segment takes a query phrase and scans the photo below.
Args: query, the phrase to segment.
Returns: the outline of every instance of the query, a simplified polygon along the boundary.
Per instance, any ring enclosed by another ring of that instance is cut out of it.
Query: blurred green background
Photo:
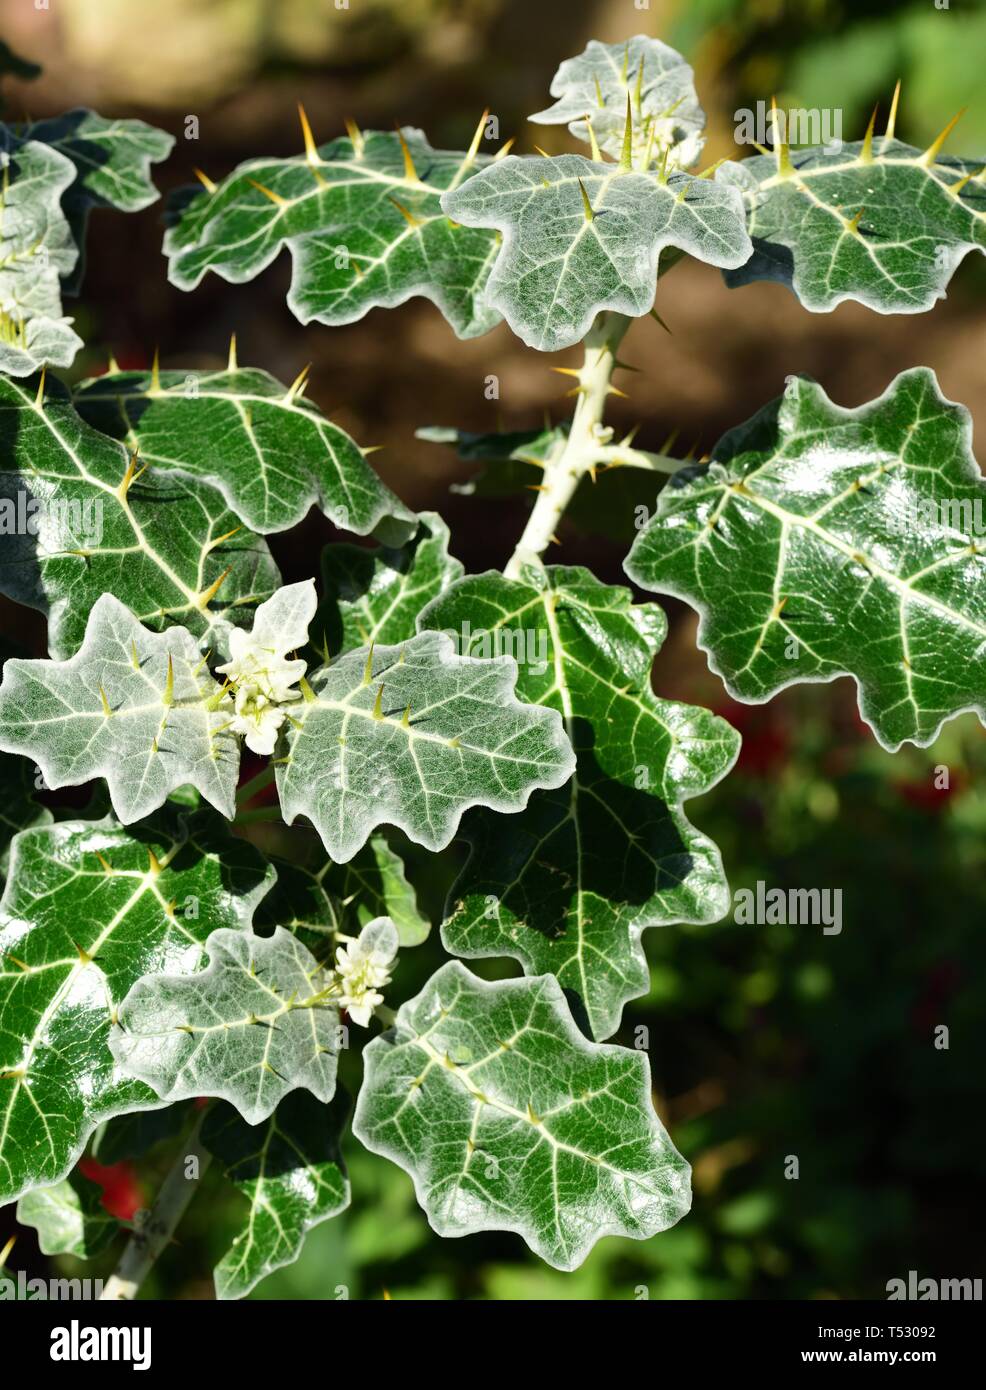
[[[731,703],[696,649],[694,615],[670,601],[671,633],[654,671],[659,694],[709,704],[743,731],[745,752],[730,778],[689,813],[720,844],[733,889],[756,885],[842,887],[844,930],[836,937],[811,927],[677,926],[646,933],[652,990],[628,1008],[618,1040],[632,1046],[646,1027],[658,1109],[694,1169],[695,1207],[677,1228],[645,1243],[606,1238],[577,1274],[547,1270],[510,1234],[442,1241],[430,1231],[404,1174],[346,1142],[354,1195],[351,1211],[312,1232],[299,1263],[268,1278],[253,1297],[331,1299],[343,1285],[353,1298],[882,1298],[891,1277],[981,1277],[986,920],[986,734],[971,714],[953,722],[930,750],[884,754],[858,720],[851,681],[787,691],[764,708]],[[961,105],[969,107],[947,149],[986,156],[986,8],[957,0],[941,11],[929,0],[653,0],[646,11],[625,0],[355,0],[343,11],[330,0],[62,0],[48,12],[3,0],[0,36],[46,69],[37,83],[7,83],[8,114],[40,116],[78,104],[148,118],[179,136],[175,155],[157,179],[167,189],[187,183],[195,165],[216,179],[245,157],[300,149],[295,103],[302,99],[320,140],[337,135],[347,114],[364,126],[422,125],[436,146],[461,147],[487,104],[522,150],[575,148],[566,131],[526,125],[526,113],[544,107],[554,68],[593,37],[613,41],[644,31],[678,46],[693,64],[709,121],[708,160],[734,155],[733,111],[775,94],[781,104],[841,108],[845,138],[859,138],[875,102],[885,111],[897,77],[904,81],[898,134],[927,144]],[[219,362],[235,330],[241,359],[290,380],[313,360],[311,395],[364,444],[384,444],[374,463],[409,504],[439,509],[453,527],[453,549],[472,571],[505,562],[530,503],[521,498],[477,499],[448,491],[469,474],[447,451],[413,438],[421,424],[520,429],[567,413],[551,360],[525,350],[505,329],[460,345],[434,309],[419,300],[342,329],[302,328],[285,308],[286,257],[253,284],[233,288],[210,276],[192,296],[167,285],[158,205],[135,217],[95,219],[77,325],[89,344],[75,374],[100,370],[111,347],[123,366],[145,365],[157,344],[165,367]],[[625,355],[641,369],[612,413],[616,425],[641,422],[638,444],[656,449],[671,429],[700,452],[782,390],[786,374],[807,371],[843,406],[876,397],[900,369],[933,366],[947,395],[968,405],[982,436],[986,270],[971,257],[956,275],[948,300],[918,319],[880,317],[848,303],[829,315],[809,316],[780,285],[728,291],[715,271],[686,262],[662,283],[657,306],[672,336],[647,319],[632,327]],[[240,1201],[212,1173],[144,1292],[166,1298],[211,1298],[209,1271],[232,1237]],[[586,563],[615,583],[627,544],[566,526],[555,559]],[[288,580],[308,576],[332,527],[316,516],[272,546]],[[165,1146],[106,1178],[124,1208],[148,1202],[170,1158]],[[388,1003],[412,996],[444,957],[435,932],[427,945],[404,954]],[[412,877],[436,920],[456,861],[411,854]],[[37,615],[3,604],[2,631],[42,655],[44,628]],[[23,1231],[8,1267],[44,1271],[32,1231]],[[500,401],[484,399],[487,374],[500,377]],[[11,1207],[0,1213],[0,1246],[13,1224]],[[951,1030],[948,1050],[933,1045],[937,1026]],[[358,1084],[358,1057],[346,1057],[349,1086]],[[799,1158],[799,1180],[784,1179],[789,1155]]]

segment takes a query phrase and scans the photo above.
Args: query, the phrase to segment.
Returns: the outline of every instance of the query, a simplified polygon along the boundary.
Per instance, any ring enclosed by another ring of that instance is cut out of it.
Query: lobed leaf
[[[208,269],[234,284],[252,280],[287,246],[292,256],[292,279],[287,304],[302,323],[344,324],[357,320],[373,307],[394,307],[419,294],[434,302],[461,338],[475,337],[492,329],[500,317],[483,299],[486,282],[497,245],[492,233],[453,226],[442,210],[440,195],[490,161],[487,157],[434,150],[420,131],[407,128],[400,132],[354,134],[290,159],[256,159],[241,165],[219,185],[176,208],[164,245],[171,282],[181,289],[194,289]]]
[[[735,698],[759,704],[790,684],[853,675],[858,686],[861,714],[883,746],[894,751],[905,741],[928,746],[948,719],[970,708],[986,721],[986,559],[982,515],[986,490],[971,451],[971,425],[967,410],[942,398],[933,371],[922,367],[901,373],[878,400],[852,410],[834,405],[815,382],[791,377],[784,394],[718,443],[708,466],[681,470],[661,495],[656,513],[631,550],[624,568],[643,587],[683,598],[700,612],[699,643]]]
[[[73,404],[85,420],[94,427],[125,442],[158,477],[172,472],[213,485],[247,528],[264,534],[289,529],[303,520],[311,505],[317,505],[338,527],[400,544],[414,531],[415,517],[378,478],[353,440],[300,394],[302,387],[286,388],[266,371],[232,366],[223,371],[111,372],[83,383],[74,391]]]
[[[64,387],[49,381],[28,385],[0,376],[0,519],[5,530],[5,562],[0,572],[0,592],[49,614],[49,649],[54,656],[68,656],[80,647],[91,610],[101,594],[112,593],[136,614],[139,621],[157,629],[180,622],[206,645],[222,646],[229,627],[250,622],[250,607],[276,589],[280,577],[265,542],[246,531],[215,489],[192,477],[158,476],[156,469],[145,473],[121,443],[93,429],[76,412]]]
[[[105,778],[114,810],[123,823],[138,821],[163,804],[171,792],[190,784],[228,818],[232,820],[240,751],[226,712],[216,706],[220,688],[205,668],[193,638],[184,628],[171,628],[161,634],[149,633],[111,593],[102,595],[92,609],[81,649],[67,661],[8,659],[0,688],[0,750],[33,758],[49,788],[79,785],[100,777]]]
[[[588,120],[601,150],[619,159],[623,150],[628,99],[633,118],[632,153],[635,167],[666,161],[668,167],[689,168],[697,159],[702,147],[705,116],[695,92],[693,71],[679,53],[658,40],[640,34],[623,43],[606,44],[592,39],[582,54],[562,62],[549,87],[556,104],[528,118],[539,124],[567,124],[572,135],[589,142]]]
[[[393,824],[430,850],[442,850],[452,841],[464,810],[480,803],[504,813],[521,809],[534,789],[558,785],[569,777],[574,762],[557,713],[521,704],[513,694],[517,666],[510,660],[483,662],[456,655],[452,642],[436,633],[423,633],[404,644],[348,652],[311,676],[311,695],[299,706],[286,737],[287,757],[277,766],[277,787],[286,824],[303,814],[313,823],[333,861],[347,863],[379,824]]]
[[[216,926],[245,931],[256,905],[269,887],[274,873],[246,841],[232,838],[211,812],[185,817],[169,808],[129,832],[112,820],[64,822],[21,832],[13,841],[8,878],[0,908],[0,1202],[10,1201],[27,1189],[59,1182],[76,1162],[94,1128],[113,1116],[161,1104],[156,1094],[119,1071],[108,1046],[112,1020],[129,988],[146,973],[166,969],[194,970],[202,963],[204,942]]]
[[[421,624],[457,633],[462,651],[485,654],[512,652],[519,661],[518,694],[524,699],[560,712],[578,760],[574,776],[565,787],[533,795],[523,814],[506,820],[477,810],[463,826],[472,854],[450,893],[441,935],[449,952],[470,958],[505,954],[520,961],[528,975],[551,973],[579,1002],[592,1037],[605,1039],[618,1028],[624,1003],[647,992],[649,975],[640,936],[645,928],[677,921],[708,922],[722,917],[730,901],[718,850],[684,815],[682,802],[711,788],[728,772],[738,753],[739,737],[727,723],[705,710],[654,697],[650,683],[651,666],[667,630],[666,618],[656,605],[633,606],[629,590],[601,584],[586,569],[553,566],[512,581],[495,572],[461,579],[422,613]]]
[[[339,1144],[352,1102],[340,1089],[328,1107],[303,1091],[287,1095],[263,1123],[248,1126],[231,1105],[213,1107],[205,1119],[202,1135],[205,1146],[223,1166],[226,1174],[249,1203],[234,1241],[215,1269],[216,1296],[222,1300],[243,1298],[267,1275],[297,1259],[310,1229],[344,1210],[349,1205],[350,1188]]]
[[[305,1087],[325,1103],[334,1095],[340,1032],[338,1008],[322,995],[326,987],[320,966],[301,942],[280,927],[269,939],[248,932],[224,929],[214,930],[206,943],[209,966],[196,974],[144,973],[121,1004],[109,1047],[122,1072],[146,1084],[165,1102],[212,1095],[229,1101],[251,1126],[266,1120],[285,1095],[297,1087]]]
[[[40,1251],[47,1256],[66,1254],[85,1260],[95,1258],[105,1250],[120,1230],[120,1222],[103,1205],[101,1187],[76,1170],[58,1184],[26,1192],[18,1201],[16,1215],[18,1224],[36,1229]]]
[[[661,251],[670,246],[718,267],[738,267],[747,260],[752,250],[745,226],[742,198],[733,186],[677,173],[669,176],[594,161],[581,155],[563,155],[555,158],[509,157],[485,169],[441,200],[448,215],[465,226],[499,230],[504,241],[488,281],[486,297],[527,345],[547,352],[570,346],[584,338],[597,314],[605,309],[637,317],[652,309]]]
[[[557,1269],[574,1270],[601,1236],[615,1234],[645,1239],[674,1224],[690,1205],[689,1171],[651,1107],[649,1063],[642,1052],[587,1042],[575,1026],[558,982],[552,976],[486,983],[455,961],[439,969],[419,995],[399,1009],[395,1029],[371,1041],[364,1051],[364,1079],[354,1119],[353,1132],[371,1151],[388,1157],[411,1175],[419,1202],[438,1235],[459,1236],[485,1230],[516,1231],[539,1256]]]

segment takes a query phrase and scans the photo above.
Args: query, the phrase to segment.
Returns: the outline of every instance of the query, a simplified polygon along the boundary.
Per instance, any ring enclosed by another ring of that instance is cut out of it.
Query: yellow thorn
[[[873,153],[872,149],[874,129],[878,110],[878,106],[875,106],[865,133],[859,157],[861,163],[871,163],[873,160]]]
[[[382,1295],[383,1301],[392,1301],[392,1296],[387,1288],[383,1288]]]
[[[42,367],[35,402],[35,407],[41,407],[43,402],[46,379],[46,365]]]
[[[415,183],[420,183],[421,181],[416,169],[408,146],[402,130],[397,126],[396,128],[403,156],[404,170],[404,176],[406,180]]]
[[[771,108],[773,117],[772,128],[774,139],[774,146],[777,164],[777,176],[782,177],[788,177],[796,172],[790,160],[789,148],[787,142],[779,137],[779,127],[777,117],[777,109],[776,98],[772,96],[771,101]]]
[[[215,596],[222,584],[230,573],[232,566],[228,566],[218,577],[211,586],[198,595],[197,605],[201,610],[205,609]]]
[[[581,370],[567,367],[553,367],[549,369],[558,374],[561,374],[580,379],[581,375]]]
[[[89,953],[77,943],[73,942],[76,948],[77,954],[80,962],[83,966],[87,966],[92,961],[93,957],[89,955]]]
[[[457,736],[447,740],[447,747],[454,749],[458,749],[461,745],[460,740]]]
[[[317,148],[306,112],[300,100],[297,104],[300,123],[302,131],[306,157],[309,164],[314,165],[321,163]]]
[[[422,225],[421,221],[397,200],[391,196],[387,195],[388,200],[402,215],[412,227],[417,227]]]
[[[139,661],[134,639],[132,637],[131,644],[131,661],[132,667],[135,671],[139,671],[140,668]]]
[[[298,681],[304,698],[307,703],[314,703],[317,698],[311,686],[303,674]]]
[[[584,118],[587,127],[590,145],[591,157],[594,162],[602,162],[602,156],[594,129],[589,114],[586,114]]]
[[[365,143],[364,136],[355,122],[350,118],[346,118],[344,122],[347,133],[353,146],[354,155],[356,159],[362,159],[365,148]]]
[[[196,167],[193,171],[195,175],[206,190],[211,195],[217,191],[217,185],[200,169]]]
[[[361,449],[361,452],[364,458],[369,456],[386,448],[384,445],[377,445],[373,446],[366,446]]]
[[[629,63],[629,41],[627,41],[625,45],[623,65],[622,75],[622,79],[625,85],[628,79]]]
[[[105,873],[112,874],[113,871],[111,866],[107,860],[101,852],[96,851],[96,856],[100,863]]]
[[[371,641],[364,669],[363,684],[365,686],[369,685],[372,679],[373,671],[373,661],[374,645]]]
[[[105,719],[111,717],[113,712],[110,706],[102,682],[99,685],[99,692],[102,704],[103,711]]]
[[[149,872],[155,877],[159,875],[161,871],[161,865],[152,849],[148,846],[149,868]]]
[[[547,151],[538,145],[535,145],[534,148],[538,155],[545,158],[551,158]]]
[[[528,1101],[527,1110],[527,1120],[533,1125],[539,1125],[542,1123],[540,1118],[533,1109],[531,1104]]]
[[[383,683],[378,687],[372,713],[373,720],[381,720],[384,718],[382,706],[382,698],[384,687]]]
[[[986,172],[986,165],[985,167],[977,172],[973,171],[959,179],[954,183],[948,186],[948,191],[957,196],[972,179],[980,180]]]
[[[410,722],[411,706],[407,705],[403,714],[401,722],[401,726],[406,729],[410,729]]]
[[[165,707],[169,707],[173,704],[174,694],[174,674],[172,654],[169,651],[168,658],[168,662],[165,688],[162,697],[162,702]]]
[[[209,542],[206,548],[208,552],[210,552],[226,541],[230,539],[244,528],[240,525],[215,538]]]
[[[120,372],[120,368],[113,352],[111,350],[108,355],[107,366],[107,375],[112,375]]]
[[[362,278],[364,273],[355,257],[350,256],[350,262],[357,278]]]
[[[463,162],[463,168],[467,168],[475,161],[490,112],[486,107],[479,121]]]
[[[136,466],[138,455],[135,450],[130,456],[124,476],[117,490],[117,494],[121,500],[125,499],[132,485],[148,469],[146,464],[137,471]]]
[[[948,123],[936,139],[923,154],[920,162],[925,166],[930,166],[935,162],[947,138],[958,122],[965,113],[966,108],[962,108]]]
[[[271,201],[277,205],[287,205],[288,200],[277,193],[256,181],[249,179],[246,181]]]
[[[287,399],[289,402],[299,395],[303,394],[306,388],[311,367],[311,363],[307,363],[298,374],[289,388],[287,394]]]
[[[193,678],[197,678],[200,673],[207,663],[212,653],[211,649],[204,654],[193,670],[192,673]]]
[[[158,394],[161,390],[159,355],[159,349],[156,345],[152,363],[150,388],[147,394]]]
[[[641,427],[641,422],[638,422],[628,431],[621,441],[621,447],[630,447],[632,444]]]
[[[330,654],[327,639],[327,634],[323,631],[321,642],[320,651],[324,665],[328,665],[330,662]]]
[[[595,215],[592,208],[590,200],[582,180],[578,178],[578,182],[582,197],[584,210],[585,220],[590,223],[594,220]]]
[[[493,158],[493,163],[506,157],[516,141],[516,137],[512,135],[497,152]]]
[[[233,372],[238,369],[237,352],[237,345],[236,334],[232,333],[230,339],[228,354],[227,369],[228,372]]]
[[[899,78],[896,84],[888,118],[887,126],[884,137],[884,142],[894,139],[895,134],[895,130],[901,87],[901,81]]]
[[[713,179],[719,168],[726,162],[727,162],[725,157],[716,161],[698,174],[696,177],[702,179]]]
[[[627,98],[626,117],[623,144],[619,166],[620,171],[628,171],[632,169],[633,129],[631,98],[628,91]]]
[[[638,117],[641,113],[642,105],[642,90],[644,62],[642,55],[639,63],[635,91],[635,101]]]
[[[600,109],[604,109],[605,103],[598,77],[594,77],[595,88],[596,90],[597,103]]]
[[[17,1233],[7,1241],[0,1253],[0,1271],[5,1267],[7,1260],[17,1241]]]
[[[668,181],[668,175],[667,168],[669,153],[669,147],[665,146],[662,151],[661,161],[657,171],[659,184],[666,185]]]
[[[627,393],[616,387],[611,384],[607,390],[607,394],[614,395],[622,399],[629,399]]]
[[[858,212],[851,219],[846,222],[846,230],[851,234],[859,236],[859,227],[861,219],[865,212],[865,208],[860,208]]]

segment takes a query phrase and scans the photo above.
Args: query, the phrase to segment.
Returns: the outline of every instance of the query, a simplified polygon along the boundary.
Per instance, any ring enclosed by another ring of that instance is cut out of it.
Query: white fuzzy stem
[[[201,1140],[201,1130],[205,1116],[203,1112],[187,1142],[183,1144],[174,1164],[165,1179],[148,1216],[132,1234],[113,1274],[105,1285],[101,1296],[101,1300],[133,1300],[159,1256],[170,1242],[174,1232],[213,1157],[204,1147]],[[197,1159],[197,1178],[187,1178],[186,1171],[189,1158]]]
[[[536,564],[553,539],[560,519],[572,499],[582,477],[598,463],[604,446],[597,432],[602,420],[616,360],[617,348],[631,321],[625,316],[609,312],[599,315],[584,341],[585,359],[579,375],[579,394],[570,432],[564,444],[545,464],[541,489],[520,540],[504,572],[508,578],[517,578],[525,565]]]

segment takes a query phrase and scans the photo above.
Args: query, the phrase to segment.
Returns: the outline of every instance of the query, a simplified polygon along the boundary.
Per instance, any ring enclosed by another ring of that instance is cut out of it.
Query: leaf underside
[[[118,1220],[103,1205],[101,1187],[76,1170],[58,1184],[26,1192],[17,1203],[17,1222],[36,1230],[40,1250],[46,1255],[68,1254],[83,1260],[95,1258],[107,1248],[121,1228]]]
[[[355,1135],[372,1151],[388,1157],[411,1175],[419,1202],[439,1235],[460,1236],[484,1230],[516,1231],[540,1257],[559,1270],[575,1269],[598,1239],[608,1233],[644,1239],[672,1225],[687,1211],[690,1201],[689,1171],[651,1107],[649,1067],[645,1053],[587,1042],[575,1026],[557,981],[551,976],[486,984],[452,961],[439,970],[416,998],[401,1006],[394,1029],[371,1042],[364,1051],[365,1073],[353,1125]]]
[[[702,614],[698,642],[735,698],[758,704],[792,683],[853,675],[858,685],[861,714],[884,747],[895,751],[905,740],[926,747],[947,719],[970,708],[986,719],[986,557],[982,517],[986,488],[971,452],[971,426],[967,410],[942,398],[933,371],[920,367],[899,375],[878,400],[850,411],[834,405],[816,383],[792,378],[784,395],[720,441],[709,465],[675,475],[625,563],[628,574],[643,587],[683,598]]]
[[[462,828],[473,853],[451,891],[441,935],[448,951],[467,957],[509,955],[522,962],[527,975],[551,973],[579,1000],[592,1037],[605,1039],[618,1028],[624,1003],[646,992],[649,977],[640,937],[646,927],[679,921],[706,922],[718,919],[728,907],[728,892],[717,848],[687,821],[681,803],[713,786],[731,767],[740,745],[735,730],[708,711],[653,696],[649,670],[666,633],[666,620],[657,605],[633,606],[629,590],[600,584],[586,569],[553,566],[515,582],[493,572],[460,580],[423,612],[422,625],[468,634],[462,647],[476,655],[511,652],[519,659],[518,692],[523,699],[560,711],[578,759],[575,776],[560,789],[535,794],[522,814],[504,819],[476,810]]]

